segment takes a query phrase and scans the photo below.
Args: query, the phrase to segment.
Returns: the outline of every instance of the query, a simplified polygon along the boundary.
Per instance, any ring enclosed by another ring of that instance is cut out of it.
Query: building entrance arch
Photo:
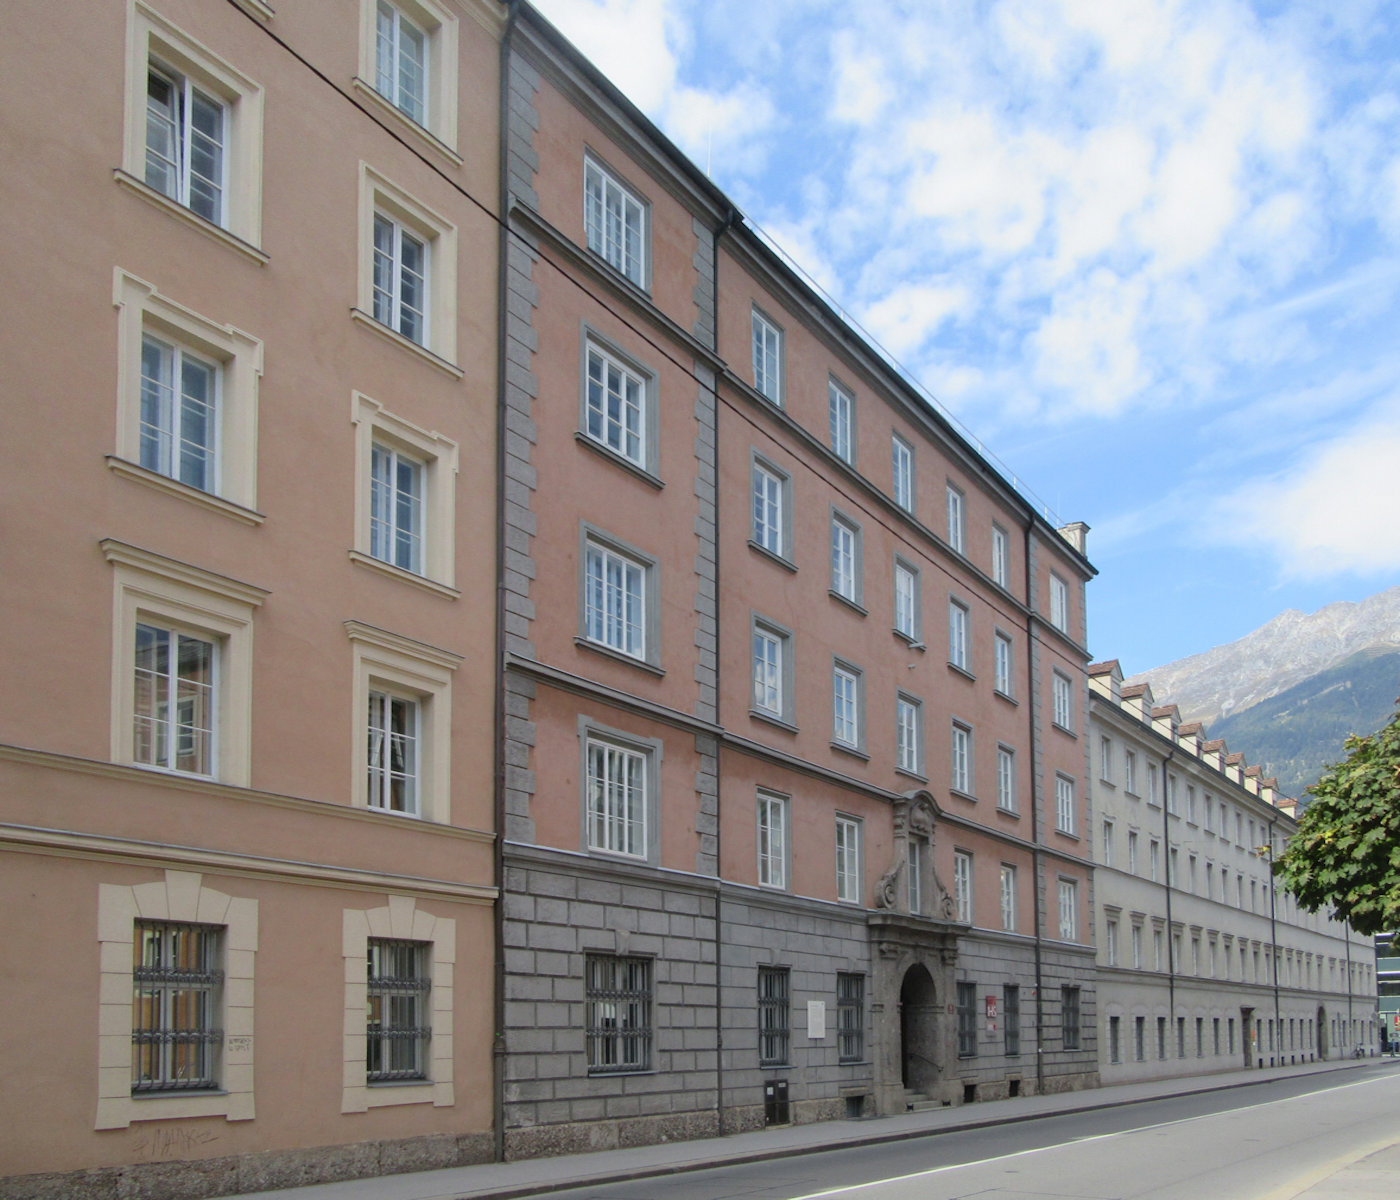
[[[937,990],[930,972],[920,963],[914,963],[905,972],[900,989],[901,1074],[903,1087],[928,1096],[936,1094],[941,1069],[939,1062],[939,1010]]]

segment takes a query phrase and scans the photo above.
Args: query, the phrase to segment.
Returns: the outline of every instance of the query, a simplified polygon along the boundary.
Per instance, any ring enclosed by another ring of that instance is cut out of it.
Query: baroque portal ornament
[[[875,902],[877,907],[894,910],[899,907],[899,881],[908,861],[910,836],[920,838],[926,843],[930,860],[928,873],[933,882],[937,909],[944,919],[952,920],[955,910],[954,901],[931,864],[935,826],[938,810],[932,795],[926,790],[919,790],[900,797],[893,805],[893,827],[895,850],[893,862],[880,878],[876,886]]]

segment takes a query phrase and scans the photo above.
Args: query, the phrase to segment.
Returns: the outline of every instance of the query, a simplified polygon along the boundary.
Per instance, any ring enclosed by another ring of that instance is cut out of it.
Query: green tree
[[[1314,796],[1300,819],[1299,828],[1274,866],[1275,875],[1309,912],[1328,907],[1361,934],[1386,934],[1400,930],[1400,715],[1398,711],[1387,726],[1374,736],[1351,736],[1345,741],[1346,759],[1332,766],[1309,790]]]

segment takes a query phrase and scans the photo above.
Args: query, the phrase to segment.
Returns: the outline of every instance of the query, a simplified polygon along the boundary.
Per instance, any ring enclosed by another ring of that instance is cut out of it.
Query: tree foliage
[[[1400,715],[1398,711],[1387,726],[1374,736],[1351,736],[1345,741],[1346,759],[1330,768],[1309,790],[1314,795],[1287,847],[1273,867],[1278,878],[1309,912],[1328,907],[1361,934],[1385,934],[1400,930]]]

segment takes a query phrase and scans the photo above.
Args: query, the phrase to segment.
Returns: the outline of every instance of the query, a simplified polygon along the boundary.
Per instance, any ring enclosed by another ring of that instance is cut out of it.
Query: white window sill
[[[426,347],[413,341],[384,324],[356,306],[350,310],[352,320],[398,346],[420,357],[439,370],[456,380],[462,380],[465,373],[463,368],[438,355]]]
[[[115,181],[122,187],[176,218],[197,231],[239,253],[261,267],[269,261],[269,256],[259,248],[233,233],[199,215],[186,206],[172,199],[121,168],[116,168],[113,173]]]
[[[463,159],[449,144],[442,140],[426,127],[421,125],[386,98],[370,83],[357,76],[352,79],[352,86],[357,95],[378,115],[393,122],[397,128],[410,134],[457,166],[462,165]]]
[[[265,515],[256,511],[153,471],[115,455],[106,455],[107,466],[117,475],[159,490],[167,492],[212,511],[249,525],[260,525],[265,519]]]
[[[450,599],[457,599],[460,595],[460,591],[454,587],[390,564],[357,550],[348,551],[351,562],[386,576]]]

